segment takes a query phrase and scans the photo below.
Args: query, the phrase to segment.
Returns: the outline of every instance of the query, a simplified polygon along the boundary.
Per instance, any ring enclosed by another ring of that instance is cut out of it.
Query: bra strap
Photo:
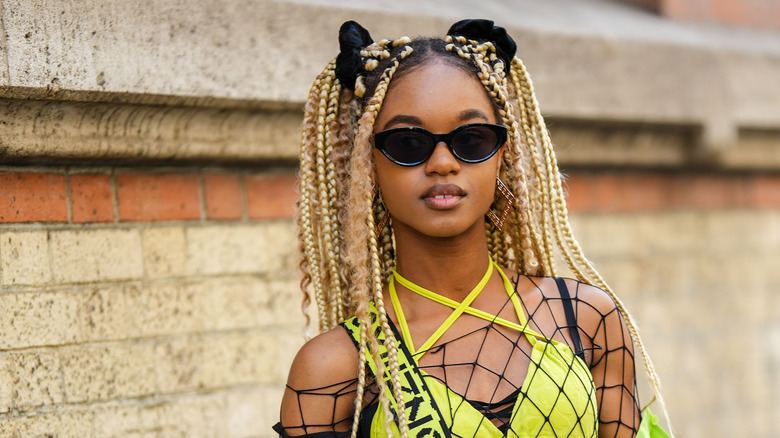
[[[555,278],[561,297],[562,303],[567,321],[567,325],[569,329],[574,346],[576,355],[585,362],[584,350],[581,340],[572,302],[572,299],[570,295],[564,279],[562,278]]]

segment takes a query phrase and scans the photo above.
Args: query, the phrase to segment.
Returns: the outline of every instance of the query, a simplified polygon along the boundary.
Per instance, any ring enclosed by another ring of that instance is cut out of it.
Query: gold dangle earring
[[[377,237],[381,235],[381,233],[389,221],[390,217],[386,207],[383,202],[381,195],[381,193],[377,190],[374,203],[376,207],[374,208],[380,208],[383,212],[382,218],[380,220],[375,226],[375,232]]]
[[[497,175],[496,179],[498,192],[504,197],[504,206],[500,218],[490,207],[486,214],[488,218],[494,225],[499,232],[503,230],[504,223],[514,202],[515,197],[508,187],[504,183]]]

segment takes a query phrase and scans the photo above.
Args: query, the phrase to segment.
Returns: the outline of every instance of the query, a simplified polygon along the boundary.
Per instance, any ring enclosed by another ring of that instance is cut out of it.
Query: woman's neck
[[[488,249],[483,227],[472,227],[472,229],[458,236],[446,238],[436,238],[399,230],[396,234],[396,270],[410,281],[424,288],[456,300],[462,299],[484,275],[488,266]]]

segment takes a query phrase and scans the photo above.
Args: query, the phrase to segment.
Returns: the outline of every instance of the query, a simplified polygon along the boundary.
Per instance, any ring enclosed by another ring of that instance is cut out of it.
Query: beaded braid
[[[520,198],[528,202],[528,192],[525,182],[525,176],[519,161],[521,156],[517,153],[520,149],[517,119],[507,97],[506,87],[502,86],[504,69],[503,62],[497,59],[495,47],[492,42],[481,43],[461,37],[454,37],[449,36],[444,39],[449,43],[445,48],[456,53],[462,58],[472,61],[479,69],[478,75],[481,82],[498,107],[498,111],[504,123],[508,127],[510,147],[505,151],[502,160],[505,165],[501,167],[510,182],[518,182],[512,188],[514,193],[518,193]],[[495,237],[491,243],[497,247],[492,251],[501,257],[508,252],[503,248],[507,239],[516,242],[520,242],[519,248],[515,248],[523,262],[523,270],[511,260],[506,260],[505,266],[531,275],[543,273],[538,270],[538,263],[533,249],[536,245],[537,237],[528,225],[528,218],[522,203],[516,210],[519,214],[504,228],[508,230],[508,235],[504,238]]]
[[[311,284],[319,311],[320,331],[330,329],[340,322],[348,311],[353,311],[360,318],[361,330],[360,361],[354,422],[358,420],[366,384],[365,355],[368,350],[379,365],[378,375],[385,374],[376,339],[368,328],[371,322],[368,307],[369,298],[375,301],[389,356],[388,367],[397,404],[402,436],[406,437],[408,431],[402,394],[396,342],[391,330],[381,292],[386,274],[392,267],[392,239],[389,228],[377,237],[374,228],[374,182],[370,147],[368,139],[389,83],[401,60],[412,51],[407,47],[383,74],[381,81],[358,123],[357,135],[347,142],[356,145],[345,160],[351,186],[348,191],[342,189],[332,157],[339,153],[335,134],[346,120],[357,119],[357,111],[347,117],[339,111],[344,105],[339,98],[347,93],[335,79],[333,62],[320,74],[312,87],[305,117],[302,143],[299,214],[298,221],[302,242],[304,279],[301,284],[306,297]],[[390,57],[387,49],[411,42],[407,37],[394,41],[384,40],[365,49],[361,54],[369,59],[365,69],[372,70],[379,61]],[[388,433],[393,416],[385,393],[387,384],[380,378],[375,380],[381,395],[380,400],[388,420],[386,426]],[[365,89],[360,79],[356,84],[354,96],[360,97]],[[345,275],[350,291],[346,292],[342,286],[341,275]],[[344,193],[348,194],[340,202],[335,199]],[[338,204],[340,208],[337,213],[333,207]],[[358,430],[353,424],[353,435]]]
[[[395,41],[383,40],[361,51],[365,73],[357,76],[354,94],[335,79],[334,62],[329,63],[313,84],[306,107],[302,135],[300,194],[298,220],[303,276],[301,287],[304,293],[303,306],[317,302],[320,332],[332,328],[348,315],[356,315],[360,322],[359,370],[352,436],[356,435],[366,387],[365,356],[371,354],[378,368],[376,383],[388,430],[393,417],[386,391],[384,362],[378,357],[378,341],[370,329],[369,301],[374,299],[385,340],[392,390],[398,406],[398,425],[403,437],[409,435],[400,386],[396,341],[390,328],[381,292],[394,263],[394,246],[391,223],[377,235],[374,226],[386,212],[383,205],[375,201],[376,189],[370,143],[373,126],[392,78],[412,49],[407,37]],[[555,275],[555,255],[558,250],[577,278],[600,287],[610,294],[627,324],[631,339],[639,347],[655,393],[663,405],[658,378],[642,343],[634,320],[582,252],[571,231],[555,155],[527,72],[519,58],[513,58],[509,75],[503,61],[497,58],[493,42],[481,43],[461,37],[447,36],[445,49],[477,67],[476,75],[498,108],[498,113],[508,130],[508,141],[502,156],[501,177],[517,198],[502,231],[487,221],[486,235],[490,253],[499,264],[527,275]],[[367,75],[380,76],[368,97],[366,79]],[[381,65],[386,66],[380,73],[371,73]],[[362,113],[358,99],[364,99]]]
[[[357,219],[368,217],[367,223],[368,233],[358,233],[355,244],[365,241],[365,234],[369,235],[369,243],[371,274],[371,286],[380,324],[385,337],[384,345],[388,353],[388,363],[392,384],[392,390],[396,401],[398,421],[402,438],[408,438],[408,428],[406,422],[405,404],[403,398],[398,360],[398,347],[390,325],[383,299],[382,263],[379,254],[379,247],[375,227],[373,207],[373,194],[376,190],[372,171],[359,185],[364,190],[362,195],[358,189],[353,191],[351,197],[358,198],[363,196],[362,206],[369,210],[365,212],[357,211],[355,215]],[[373,126],[380,110],[389,84],[401,61],[413,51],[410,47],[406,47],[397,57],[390,62],[390,66],[383,72],[373,96],[367,103],[363,114],[359,121],[359,126],[353,153],[352,175],[360,175],[354,165],[365,166],[371,162],[371,150],[369,138],[373,131]],[[384,392],[386,384],[379,376],[384,375],[384,366],[378,355],[378,350],[373,350],[378,368],[378,381],[380,389],[380,400],[385,411],[385,427],[388,437],[392,435],[390,427],[394,417],[391,412],[389,404]],[[386,60],[389,54],[385,48],[389,46],[395,47],[407,44],[412,41],[405,37],[395,41],[383,40],[379,44],[384,50],[371,49],[364,51],[366,55],[374,55]],[[368,68],[373,69],[377,64],[371,63]],[[359,417],[359,407],[354,415]],[[353,429],[353,436],[357,432]],[[367,317],[366,324],[370,321]]]
[[[548,132],[539,108],[530,77],[521,60],[514,58],[510,75],[514,87],[519,96],[520,114],[517,119],[521,120],[526,145],[530,148],[530,154],[540,189],[541,198],[539,219],[544,247],[542,254],[545,260],[544,272],[548,275],[556,276],[554,259],[555,248],[559,249],[569,267],[579,280],[595,284],[603,289],[611,296],[625,321],[632,340],[639,348],[656,398],[660,400],[668,423],[670,424],[664,401],[660,391],[660,382],[651,359],[647,353],[638,331],[637,325],[623,303],[584,255],[579,244],[573,235],[570,224],[556,158]],[[451,45],[447,46],[448,50],[454,50],[463,58],[473,60],[479,68],[480,81],[499,106],[499,112],[511,132],[516,131],[517,125],[504,92],[490,73],[487,61],[496,62],[495,50],[491,42],[479,44],[475,41],[468,41],[471,46],[458,48]],[[468,42],[464,37],[447,37],[447,41],[456,41],[462,44]],[[499,62],[494,69],[495,74],[503,71],[503,62]],[[491,243],[495,245],[501,241],[494,238]],[[525,237],[533,237],[536,233],[527,233]],[[544,163],[539,159],[540,155],[544,158]],[[513,154],[517,158],[521,154]],[[554,235],[555,247],[552,242]]]
[[[329,82],[324,79],[329,76],[326,72],[333,69],[336,64],[332,61],[316,79],[309,92],[309,99],[305,108],[302,135],[302,146],[300,154],[301,169],[299,187],[300,199],[298,204],[299,208],[297,220],[299,233],[303,248],[302,259],[300,263],[304,273],[301,283],[304,293],[304,307],[309,301],[308,285],[312,285],[315,302],[319,311],[318,318],[320,331],[326,330],[328,318],[326,301],[323,291],[323,280],[320,274],[320,255],[316,244],[317,240],[316,214],[311,212],[313,208],[316,213],[318,205],[317,198],[312,189],[313,179],[316,175],[311,147],[307,147],[307,142],[317,137],[317,114],[326,112],[325,102],[321,99],[324,89],[329,88]]]

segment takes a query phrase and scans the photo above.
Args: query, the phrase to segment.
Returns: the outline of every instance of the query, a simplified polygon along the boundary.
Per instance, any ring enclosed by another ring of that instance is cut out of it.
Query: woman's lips
[[[444,210],[452,208],[464,198],[466,194],[459,186],[452,184],[436,184],[427,190],[421,197],[425,204],[431,208],[439,210]]]

